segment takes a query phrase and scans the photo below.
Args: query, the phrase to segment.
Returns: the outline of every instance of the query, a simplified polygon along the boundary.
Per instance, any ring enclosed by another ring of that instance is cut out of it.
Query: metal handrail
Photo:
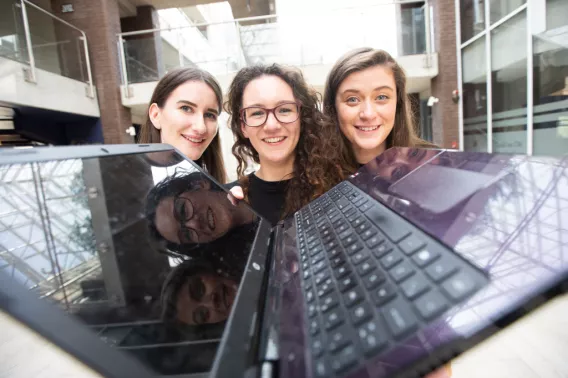
[[[38,10],[56,20],[68,26],[81,33],[81,37],[80,38],[83,42],[85,53],[85,58],[87,67],[88,81],[88,96],[94,99],[94,86],[91,69],[88,46],[87,37],[85,32],[66,21],[58,17],[27,0],[20,0],[20,5],[22,9],[22,16],[24,24],[24,29],[26,40],[30,70],[29,81],[34,83],[36,82],[35,63],[35,59],[33,53],[30,29],[26,6],[28,5]]]
[[[243,23],[253,21],[273,20],[279,18],[279,15],[260,16],[248,17],[224,21],[196,23],[191,25],[163,28],[156,28],[127,32],[117,33],[119,48],[121,70],[124,82],[123,83],[127,89],[129,84],[126,63],[126,58],[124,50],[124,37],[134,36],[153,33],[161,32],[178,31],[186,29],[203,27],[226,24],[235,24],[238,28]],[[318,15],[321,16],[330,13],[335,13],[348,10],[365,9],[375,7],[379,7],[387,5],[397,5],[417,3],[423,1],[424,5],[426,50],[426,60],[425,64],[426,68],[431,67],[432,61],[431,21],[429,5],[431,0],[393,0],[388,2],[360,6],[350,6],[323,12]],[[242,45],[241,36],[239,32],[239,50],[242,51]],[[314,16],[305,16],[309,18]],[[180,55],[182,51],[178,51]]]

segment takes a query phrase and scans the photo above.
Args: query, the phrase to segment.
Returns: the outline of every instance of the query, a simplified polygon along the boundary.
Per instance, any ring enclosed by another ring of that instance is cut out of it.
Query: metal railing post
[[[87,96],[90,98],[94,98],[95,97],[93,80],[91,69],[90,59],[89,55],[88,44],[86,35],[83,31],[82,33],[82,37],[85,54],[85,58],[88,78]]]
[[[22,9],[22,15],[23,19],[27,50],[28,50],[29,69],[24,71],[26,75],[25,79],[29,82],[36,83],[35,62],[35,57],[34,59],[32,44],[30,30],[28,20],[26,5],[25,0],[20,0],[20,4]]]
[[[426,0],[424,6],[425,25],[425,29],[426,37],[425,35],[426,49],[426,63],[425,67],[429,69],[432,65],[432,59],[431,55],[432,53],[431,48],[432,43],[431,38],[431,24],[430,13],[429,0]]]
[[[128,76],[126,64],[126,57],[124,49],[124,40],[121,35],[119,38],[119,47],[120,59],[122,76],[123,80],[124,90],[124,96],[129,99],[130,95],[128,80]]]

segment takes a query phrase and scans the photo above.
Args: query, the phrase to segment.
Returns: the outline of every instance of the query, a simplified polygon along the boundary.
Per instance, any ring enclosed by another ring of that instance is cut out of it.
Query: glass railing
[[[26,81],[37,82],[36,68],[72,79],[87,83],[87,96],[94,97],[94,90],[86,36],[83,31],[64,21],[26,0],[20,0],[12,5],[12,15],[5,18],[5,28],[0,39],[0,56],[9,59],[22,63],[27,65],[25,72]]]
[[[222,22],[190,25],[183,27],[138,31],[119,34],[123,84],[127,84],[156,81],[166,72],[174,68],[186,66],[197,66],[215,75],[232,73],[245,66],[262,63],[279,63],[300,66],[323,64],[332,64],[345,52],[356,47],[366,46],[383,49],[395,56],[421,54],[430,54],[429,19],[422,8],[405,8],[393,3],[380,3],[373,5],[348,8],[331,11],[305,12],[246,18]]]

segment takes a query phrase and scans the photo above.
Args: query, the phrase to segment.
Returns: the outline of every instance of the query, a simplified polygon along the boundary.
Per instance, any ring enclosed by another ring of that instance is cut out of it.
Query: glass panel
[[[26,63],[28,59],[27,51],[26,47],[22,17],[21,8],[13,2],[4,1],[0,3],[1,26],[0,27],[0,56],[9,59],[24,63]]]
[[[526,12],[524,11],[498,27],[491,33],[492,65],[492,92],[493,152],[526,153],[527,149],[526,145],[527,141],[526,125],[527,107],[527,50],[526,35],[527,31]]]
[[[461,42],[464,43],[485,29],[485,0],[460,0],[461,30]]]
[[[491,0],[490,5],[490,16],[491,24],[493,24],[513,11],[522,5],[526,3],[526,0]]]
[[[564,0],[548,0],[546,4],[547,24],[547,31],[533,36],[534,92],[534,114],[533,153],[543,155],[558,155],[568,153],[568,22],[565,16],[568,12],[568,3]]]
[[[76,159],[24,164],[0,165],[0,270],[41,298],[55,304],[63,311],[75,317],[109,345],[132,355],[160,375],[180,375],[209,371],[235,297],[258,225],[258,218],[243,201],[232,206],[225,191],[180,156],[166,153],[132,154],[101,158]]]
[[[74,29],[31,6],[26,6],[27,13],[28,17],[31,40],[35,63],[37,68],[41,69],[79,81],[86,82],[88,78],[82,35],[78,30]]]
[[[425,20],[423,7],[424,3],[419,3],[417,4],[406,4],[401,5],[401,28],[402,48],[401,55],[407,55],[424,54],[426,51],[425,26]]]
[[[486,56],[485,51],[486,47],[485,38],[483,37],[462,50],[463,78],[463,97],[464,149],[467,151],[474,151],[487,152],[487,85]]]

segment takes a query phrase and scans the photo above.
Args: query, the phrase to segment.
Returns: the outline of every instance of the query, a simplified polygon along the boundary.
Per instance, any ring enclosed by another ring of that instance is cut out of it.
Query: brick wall
[[[432,0],[434,19],[435,44],[438,54],[438,60],[439,74],[431,81],[432,96],[437,97],[440,101],[432,107],[432,127],[434,143],[445,148],[452,148],[454,143],[456,148],[459,140],[458,120],[458,105],[453,103],[452,98],[452,91],[458,88],[457,75],[456,38],[455,5],[454,0]]]
[[[89,45],[90,59],[93,75],[97,89],[104,139],[105,143],[133,143],[133,138],[124,131],[131,125],[131,117],[130,110],[122,105],[120,94],[120,70],[116,34],[121,31],[118,5],[116,0],[95,1],[91,0],[51,0],[51,7],[54,14],[86,32]],[[61,13],[62,4],[72,4],[75,11],[68,13]]]

